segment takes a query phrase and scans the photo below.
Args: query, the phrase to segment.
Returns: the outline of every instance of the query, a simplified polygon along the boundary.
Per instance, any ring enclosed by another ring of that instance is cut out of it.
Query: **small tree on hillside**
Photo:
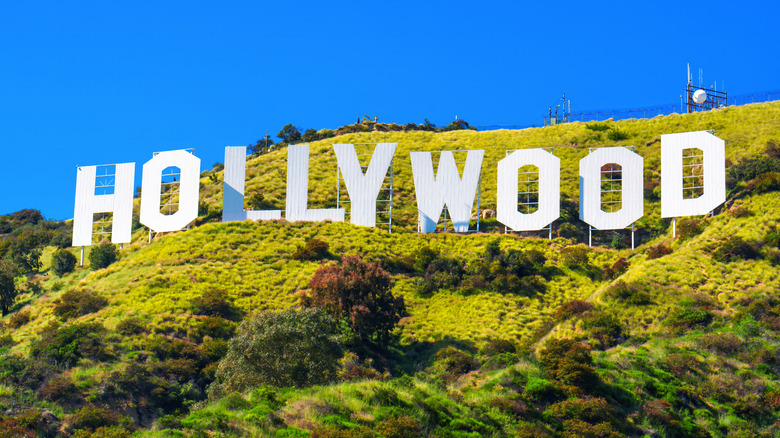
[[[18,290],[15,284],[15,279],[17,268],[12,262],[3,259],[0,263],[0,308],[2,311],[2,316],[7,315],[10,308],[13,304],[18,294]]]
[[[94,270],[105,268],[117,260],[117,250],[113,244],[107,242],[96,246],[92,249],[89,255],[90,267]]]
[[[299,128],[298,128],[291,124],[286,124],[283,128],[277,135],[278,139],[279,137],[283,143],[292,144],[300,140],[301,140],[301,134]]]
[[[78,259],[68,250],[63,249],[58,251],[53,254],[51,264],[53,272],[58,276],[62,276],[74,270]]]
[[[319,307],[336,318],[346,320],[356,336],[363,340],[374,339],[384,345],[389,339],[390,332],[406,313],[405,303],[402,297],[396,297],[391,294],[392,280],[389,274],[377,263],[365,263],[360,256],[344,256],[340,265],[330,265],[322,267],[315,273],[310,282],[311,294],[302,296],[302,304],[307,307]]]
[[[265,384],[280,387],[291,386],[302,387],[329,382],[336,378],[338,361],[343,351],[338,335],[338,324],[334,319],[319,309],[308,309],[300,310],[290,309],[279,313],[269,312],[261,313],[241,323],[238,329],[238,334],[230,341],[227,354],[219,363],[215,382],[209,390],[212,397]]]

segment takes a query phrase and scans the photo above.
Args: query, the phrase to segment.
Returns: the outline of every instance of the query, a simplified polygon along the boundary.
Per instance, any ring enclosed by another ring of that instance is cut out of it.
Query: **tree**
[[[289,309],[282,312],[263,312],[241,323],[238,329],[238,334],[230,341],[227,354],[219,363],[216,374],[216,381],[209,391],[215,396],[265,384],[280,387],[292,386],[303,387],[332,381],[337,376],[337,362],[343,351],[338,335],[339,331],[337,321],[319,309],[307,309],[301,310]]]
[[[341,265],[330,265],[322,267],[315,273],[310,282],[311,294],[302,296],[302,304],[306,307],[318,307],[340,320],[345,320],[356,336],[363,340],[375,339],[382,345],[389,340],[390,331],[406,313],[405,303],[402,297],[396,297],[391,294],[392,281],[390,274],[377,263],[365,263],[360,256],[344,256],[341,261]]]
[[[305,142],[311,142],[316,141],[320,139],[319,135],[316,129],[312,128],[308,128],[304,133],[301,139]]]
[[[91,251],[89,255],[90,267],[94,270],[105,268],[117,260],[117,250],[113,244],[106,242],[94,247]]]
[[[15,280],[17,268],[12,262],[3,259],[0,263],[0,309],[2,309],[2,316],[6,316],[10,308],[13,304],[18,294],[18,288],[16,287]]]
[[[73,271],[77,262],[77,258],[70,251],[62,249],[58,251],[53,254],[52,259],[52,270],[56,275],[61,276]]]
[[[274,142],[270,135],[266,135],[257,141],[254,145],[250,145],[249,148],[250,153],[253,154],[261,153],[262,152],[269,147],[274,144]]]
[[[286,124],[283,128],[277,135],[278,139],[279,137],[283,143],[291,144],[300,140],[301,140],[301,134],[299,128],[298,128],[291,124]]]

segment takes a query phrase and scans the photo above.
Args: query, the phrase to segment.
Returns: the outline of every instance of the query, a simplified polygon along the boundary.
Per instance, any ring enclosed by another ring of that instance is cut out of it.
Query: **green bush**
[[[676,229],[677,236],[680,240],[684,240],[688,239],[697,235],[703,231],[704,224],[703,220],[692,217],[687,217],[685,218],[680,218],[677,220]]]
[[[265,312],[241,323],[236,336],[231,340],[225,357],[220,361],[216,375],[216,381],[209,390],[214,394],[229,393],[264,384],[280,387],[293,386],[300,387],[330,382],[337,376],[337,362],[342,353],[342,347],[339,338],[339,329],[335,319],[319,309],[290,310],[278,313]]]
[[[53,254],[51,264],[52,270],[57,276],[62,276],[73,271],[75,268],[77,262],[77,258],[68,250],[63,250],[58,251]]]
[[[560,254],[563,265],[570,268],[586,268],[588,265],[588,249],[580,244],[576,246],[567,246],[561,250]]]
[[[696,327],[707,326],[712,322],[714,315],[712,312],[707,309],[687,306],[671,312],[665,322],[669,326],[674,329],[680,331],[690,330]]]
[[[422,431],[420,423],[416,420],[407,416],[401,416],[387,419],[381,422],[376,426],[375,431],[382,436],[389,438],[416,438],[422,435]]]
[[[91,406],[84,406],[68,418],[68,423],[69,429],[73,431],[82,430],[88,431],[91,433],[103,428],[109,428],[114,427],[127,428],[131,426],[132,421],[128,418],[102,408]],[[120,435],[106,434],[97,436],[111,437]],[[84,435],[88,437],[94,435]]]
[[[126,336],[128,336],[140,334],[146,331],[146,326],[139,318],[135,317],[129,317],[119,322],[116,327],[116,332]]]
[[[590,332],[591,337],[599,342],[601,348],[608,348],[618,344],[624,340],[623,325],[615,315],[605,312],[595,312],[588,315],[584,320],[584,328]]]
[[[307,261],[321,260],[331,256],[328,243],[319,239],[314,238],[307,241],[304,246],[298,246],[296,250],[292,255],[291,258],[295,260],[309,260]]]
[[[599,378],[592,366],[592,360],[589,347],[570,338],[550,339],[539,352],[539,362],[542,369],[549,377],[558,381],[564,385],[587,392],[596,388],[600,382]]]
[[[117,260],[118,254],[114,245],[106,242],[93,247],[90,252],[89,257],[90,267],[94,270],[102,269],[107,267]]]
[[[55,305],[52,312],[63,321],[73,318],[96,312],[103,308],[108,304],[108,300],[97,294],[89,290],[71,289],[62,294],[60,298],[55,301]]]
[[[83,357],[99,360],[106,359],[106,352],[104,348],[104,338],[105,328],[99,323],[94,322],[90,323],[75,323],[63,326],[53,322],[41,332],[41,336],[31,347],[31,353],[33,357],[44,359],[53,365],[65,368],[75,365],[77,361]]]
[[[759,245],[757,242],[743,240],[741,237],[735,236],[730,236],[713,254],[713,258],[721,262],[730,262],[739,259],[747,260],[760,258]]]
[[[435,366],[442,369],[445,375],[445,380],[451,380],[461,375],[465,374],[474,369],[478,366],[478,362],[468,353],[453,347],[447,347],[438,351],[435,356]]]
[[[224,291],[214,290],[209,290],[193,300],[190,309],[194,315],[200,315],[223,318],[229,320],[238,320],[242,316],[243,312],[226,299],[226,295]]]
[[[606,289],[606,295],[610,298],[624,302],[631,305],[647,305],[653,303],[650,295],[642,286],[632,283],[627,283],[621,280],[619,280]]]
[[[610,140],[615,141],[619,141],[624,140],[629,138],[628,134],[627,134],[623,131],[617,128],[612,128],[607,131],[607,138]]]

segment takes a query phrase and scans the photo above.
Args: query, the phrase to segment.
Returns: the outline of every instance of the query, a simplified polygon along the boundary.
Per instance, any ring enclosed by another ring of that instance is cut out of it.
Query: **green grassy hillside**
[[[26,430],[33,436],[48,436],[39,412],[50,409],[58,418],[61,435],[123,436],[133,430],[141,436],[772,436],[780,431],[780,353],[777,332],[780,328],[777,225],[780,200],[772,171],[730,182],[729,202],[710,217],[680,221],[681,236],[673,240],[652,190],[659,177],[660,134],[710,129],[727,142],[728,169],[766,152],[780,137],[780,104],[765,103],[701,113],[596,124],[577,123],[517,131],[470,131],[349,134],[311,144],[310,206],[335,207],[336,163],[332,143],[398,142],[395,163],[394,233],[339,223],[248,222],[224,224],[209,221],[188,231],[158,236],[150,243],[141,229],[108,268],[91,271],[87,266],[58,278],[51,270],[51,247],[44,252],[42,274],[28,276],[42,288],[26,288],[5,320],[0,378],[0,406],[5,412],[0,431]],[[600,233],[600,247],[585,248],[586,228],[570,214],[556,222],[554,240],[508,235],[493,220],[484,225],[488,233],[419,235],[415,232],[416,214],[409,151],[484,149],[482,208],[495,208],[495,164],[511,149],[551,146],[562,160],[562,197],[577,200],[577,163],[591,147],[631,145],[645,158],[646,214],[639,224],[641,244],[636,250],[608,248],[613,233]],[[396,326],[390,347],[358,346],[342,362],[339,383],[303,388],[261,388],[207,398],[207,389],[239,321],[258,313],[297,307],[317,269],[354,253],[381,264],[394,278],[393,294],[403,297],[409,314]],[[247,196],[256,191],[281,204],[285,193],[286,151],[282,149],[247,160]],[[414,266],[425,248],[462,265],[460,281],[425,291],[426,271]],[[501,259],[488,255],[497,241],[500,254],[535,254],[537,258],[521,289],[503,287]],[[201,182],[201,200],[213,213],[221,208],[222,172],[207,172]],[[296,260],[295,251],[315,238],[328,243],[330,256],[323,260]],[[198,309],[214,291],[232,306],[232,315],[213,316]],[[573,339],[575,347],[561,347],[559,339]],[[574,350],[590,348],[587,358]]]

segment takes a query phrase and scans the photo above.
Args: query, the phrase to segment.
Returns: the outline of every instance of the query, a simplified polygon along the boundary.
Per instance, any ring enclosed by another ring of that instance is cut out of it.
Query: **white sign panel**
[[[337,222],[344,222],[345,210],[340,208],[334,209],[307,209],[308,196],[309,154],[309,145],[288,145],[287,191],[286,208],[285,216],[288,221],[318,221],[331,220]]]
[[[643,216],[643,158],[637,154],[624,147],[607,147],[595,150],[580,161],[580,219],[600,230],[624,229]],[[622,167],[621,209],[614,212],[606,212],[601,209],[601,167],[611,163],[618,164]]]
[[[517,231],[528,231],[539,230],[547,226],[560,216],[560,159],[543,149],[529,149],[516,151],[499,161],[497,168],[497,220],[511,229]],[[518,208],[518,170],[525,165],[537,166],[538,170],[539,183],[538,188],[538,210],[529,214],[519,213]]]
[[[705,131],[661,135],[661,217],[677,217],[707,214],[726,200],[725,167],[725,141],[710,133]],[[703,152],[703,194],[697,198],[689,199],[683,199],[683,149],[698,148]]]
[[[468,152],[462,179],[457,168],[453,153],[449,151],[442,151],[439,160],[438,171],[435,178],[431,152],[410,152],[419,215],[418,220],[419,232],[426,233],[434,231],[445,205],[447,206],[454,228],[456,232],[468,232],[470,218],[479,181],[484,150],[473,150]]]
[[[185,150],[176,150],[159,153],[143,165],[142,190],[140,213],[140,222],[156,232],[176,231],[184,228],[198,216],[198,209],[200,174],[200,159]],[[166,215],[160,212],[162,180],[162,171],[169,167],[176,167],[180,169],[179,200],[178,211],[170,215]]]
[[[113,213],[111,243],[129,243],[131,238],[134,176],[135,163],[115,164],[114,194],[95,195],[95,189],[97,166],[89,166],[79,167],[77,171],[77,179],[72,241],[73,246],[88,246],[92,244],[92,237],[93,217],[95,213]]]
[[[393,158],[398,143],[377,143],[368,168],[364,175],[353,144],[334,144],[333,147],[337,157],[339,168],[343,176],[350,200],[350,221],[354,224],[373,228],[376,224],[376,201]]]
[[[248,211],[244,210],[246,162],[246,146],[225,147],[223,208],[222,223],[226,222],[250,220],[262,220],[281,219],[281,210],[256,211],[252,210]]]

